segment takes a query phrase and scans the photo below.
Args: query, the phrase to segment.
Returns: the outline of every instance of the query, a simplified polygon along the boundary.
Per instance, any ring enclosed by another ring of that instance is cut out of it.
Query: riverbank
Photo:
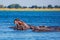
[[[39,8],[41,9],[37,8],[20,8],[14,9],[16,8],[9,8],[11,9],[7,8],[0,8],[0,11],[60,11],[60,8]]]

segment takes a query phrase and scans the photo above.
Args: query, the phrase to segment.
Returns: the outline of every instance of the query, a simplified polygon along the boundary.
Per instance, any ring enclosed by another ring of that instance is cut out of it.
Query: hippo
[[[34,26],[27,24],[24,22],[18,19],[16,19],[15,18],[14,23],[16,26],[12,27],[9,28],[13,28],[15,30],[26,30],[31,29],[32,31],[39,32],[43,31],[44,32],[49,31],[47,32],[52,31],[60,31],[60,27],[57,27],[53,26],[55,27],[51,26]]]
[[[16,23],[17,29],[23,28],[21,29],[25,30],[30,29],[29,25],[28,25],[24,22],[18,19],[15,19],[14,22],[15,25]]]

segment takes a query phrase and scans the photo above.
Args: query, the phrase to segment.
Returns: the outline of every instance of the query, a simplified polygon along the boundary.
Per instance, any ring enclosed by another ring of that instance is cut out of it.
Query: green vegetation
[[[0,8],[4,8],[4,6],[2,5],[0,5]]]
[[[18,4],[12,4],[7,7],[8,8],[20,8],[22,7]]]
[[[18,4],[13,4],[6,6],[0,5],[0,8],[56,8],[60,8],[60,6],[59,5],[55,5],[54,7],[52,5],[48,5],[47,7],[46,6],[40,7],[42,6],[33,5],[30,7],[25,6],[21,6]]]
[[[60,6],[56,5],[55,4],[55,8],[60,8]]]
[[[47,9],[48,8],[53,8],[52,5],[48,5]]]

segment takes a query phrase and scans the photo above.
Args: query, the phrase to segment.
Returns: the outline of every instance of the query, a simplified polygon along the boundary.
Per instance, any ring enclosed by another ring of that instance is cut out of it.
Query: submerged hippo
[[[56,28],[49,26],[48,27],[44,26],[37,26],[39,27],[29,25],[24,22],[20,21],[22,20],[16,19],[14,20],[14,24],[16,24],[16,26],[14,27],[9,27],[12,28],[15,30],[25,30],[30,29],[37,32],[44,31],[44,32],[47,31],[60,31],[60,27],[56,27]]]

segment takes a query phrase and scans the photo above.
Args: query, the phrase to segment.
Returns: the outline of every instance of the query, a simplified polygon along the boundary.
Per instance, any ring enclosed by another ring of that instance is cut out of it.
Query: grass
[[[14,8],[9,8],[11,9],[7,8],[0,8],[0,11],[60,11],[60,8],[39,8],[41,9],[37,8],[16,8],[18,9]]]

